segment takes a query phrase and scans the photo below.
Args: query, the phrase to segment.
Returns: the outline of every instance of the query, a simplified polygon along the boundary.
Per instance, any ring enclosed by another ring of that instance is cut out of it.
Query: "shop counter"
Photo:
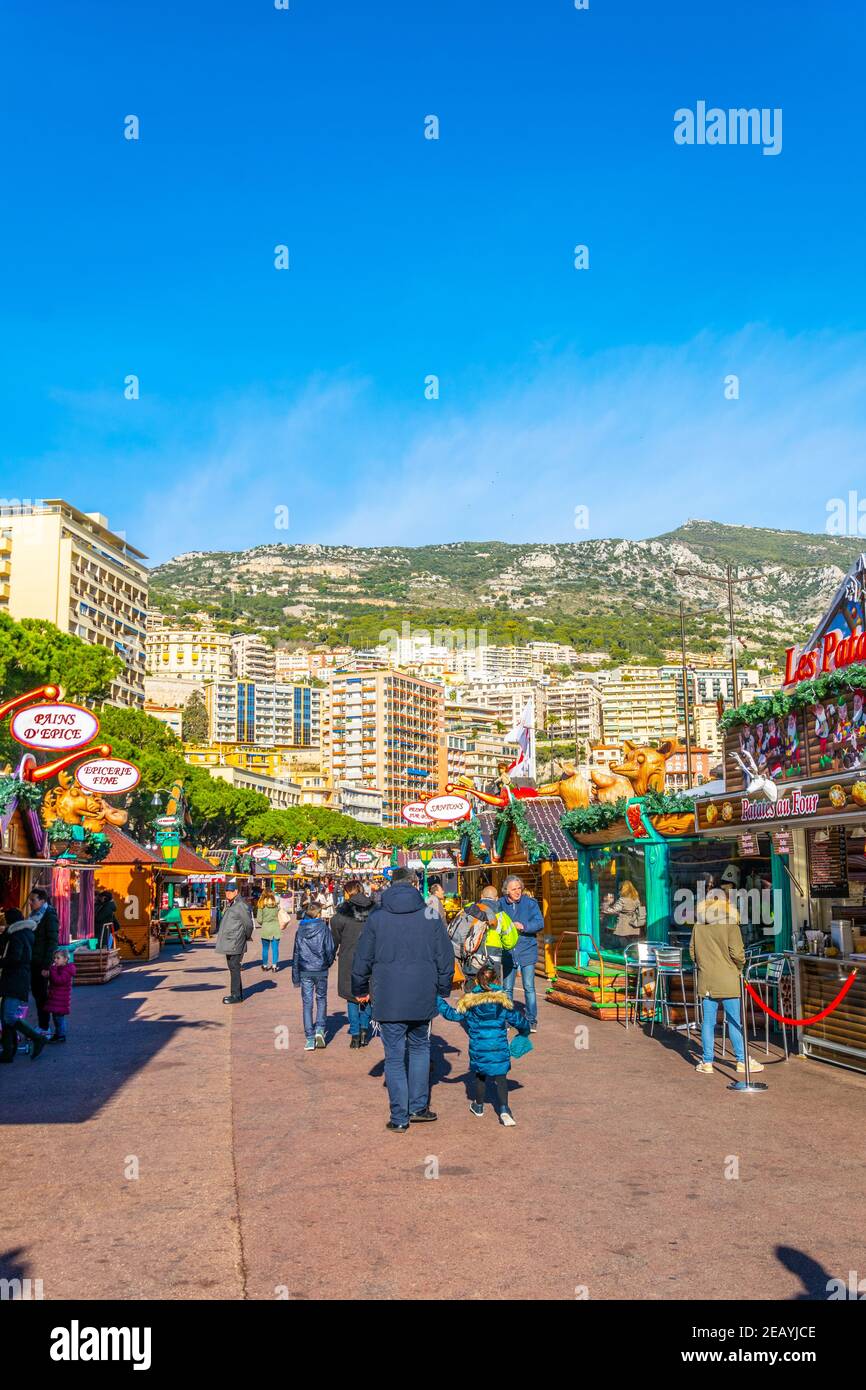
[[[819,1012],[831,1003],[854,968],[858,970],[857,978],[845,997],[833,1012],[820,1021],[798,1029],[803,1055],[866,1072],[866,960],[855,957],[826,957],[798,953],[791,956],[794,972],[797,1017],[808,1017]]]

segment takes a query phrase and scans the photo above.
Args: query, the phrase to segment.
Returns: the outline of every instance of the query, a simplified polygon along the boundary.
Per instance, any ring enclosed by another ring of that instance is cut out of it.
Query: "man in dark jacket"
[[[352,990],[358,1002],[372,1001],[372,1015],[380,1025],[385,1051],[385,1075],[392,1113],[386,1129],[405,1134],[411,1122],[436,1120],[436,1115],[428,1106],[430,1055],[430,1021],[437,1010],[437,996],[450,992],[454,965],[453,950],[442,920],[430,914],[417,887],[417,875],[410,869],[396,869],[390,887],[383,895],[380,907],[369,915],[356,948],[352,971]]]
[[[237,880],[227,880],[225,888],[226,907],[222,915],[215,943],[215,951],[225,955],[230,975],[230,993],[221,1000],[225,1004],[235,1004],[243,1001],[241,971],[242,961],[247,945],[253,934],[254,924],[249,906],[238,894]]]
[[[330,926],[333,939],[338,952],[338,993],[347,1003],[350,1039],[350,1048],[355,1049],[366,1046],[369,1040],[371,1013],[369,1003],[359,1005],[352,990],[352,968],[357,945],[367,918],[375,906],[373,898],[362,890],[361,884],[356,880],[349,880],[345,886],[345,897],[331,921]]]
[[[48,892],[42,888],[34,888],[28,899],[31,923],[35,923],[31,968],[31,989],[36,1006],[40,1029],[47,1032],[50,1027],[50,1012],[45,1008],[49,985],[49,973],[59,941],[59,921],[55,908],[51,905]]]
[[[509,998],[513,999],[518,969],[522,978],[526,1013],[532,1032],[537,1032],[537,1003],[535,981],[535,970],[538,954],[537,936],[544,929],[544,919],[540,908],[535,898],[525,892],[523,881],[515,874],[506,879],[503,885],[503,896],[499,899],[498,908],[510,916],[519,935],[517,943],[512,950],[513,968],[504,980],[504,988]]]
[[[32,1042],[31,1060],[36,1060],[45,1046],[47,1039],[25,1022],[31,986],[31,973],[34,932],[32,919],[24,919],[20,909],[8,908],[5,913],[5,923],[0,929],[0,1020],[2,1024],[2,1053],[0,1059],[3,1063],[12,1063],[17,1049],[17,1035],[19,1031]]]

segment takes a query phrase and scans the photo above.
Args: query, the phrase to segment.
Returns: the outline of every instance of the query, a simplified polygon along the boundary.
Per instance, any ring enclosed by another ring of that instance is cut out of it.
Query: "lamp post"
[[[727,563],[725,578],[681,567],[675,567],[674,571],[676,575],[700,578],[705,582],[723,584],[727,587],[730,654],[732,682],[733,707],[739,705],[739,694],[736,649],[737,638],[735,632],[734,605],[734,585],[748,582],[764,577],[760,574],[735,575],[733,566]]]
[[[434,849],[430,846],[419,847],[419,857],[422,863],[423,869],[423,892],[426,899],[428,892],[428,867],[434,856]]]
[[[687,766],[686,772],[688,789],[692,788],[692,755],[691,732],[691,716],[686,657],[685,622],[685,611],[684,602],[681,598],[680,606],[681,646],[685,733]]]

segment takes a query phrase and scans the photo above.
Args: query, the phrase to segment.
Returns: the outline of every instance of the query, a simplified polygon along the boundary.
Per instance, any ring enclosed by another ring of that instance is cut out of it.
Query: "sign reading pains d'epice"
[[[127,792],[137,785],[140,779],[140,771],[132,764],[122,759],[98,759],[82,764],[76,771],[76,779],[81,787],[86,791],[103,795],[115,795]]]
[[[14,739],[25,747],[45,751],[61,749],[68,751],[84,746],[94,737],[99,728],[99,721],[91,711],[73,704],[56,703],[30,706],[17,712],[11,721],[10,730]]]

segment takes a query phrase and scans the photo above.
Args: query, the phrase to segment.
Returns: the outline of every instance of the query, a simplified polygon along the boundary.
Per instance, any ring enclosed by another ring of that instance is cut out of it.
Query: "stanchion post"
[[[730,1090],[753,1093],[766,1091],[768,1086],[764,1083],[751,1081],[751,1068],[748,1039],[744,975],[741,972],[740,977],[741,1029],[744,1047],[744,1055],[745,1075],[743,1081],[735,1081],[728,1086]]]

